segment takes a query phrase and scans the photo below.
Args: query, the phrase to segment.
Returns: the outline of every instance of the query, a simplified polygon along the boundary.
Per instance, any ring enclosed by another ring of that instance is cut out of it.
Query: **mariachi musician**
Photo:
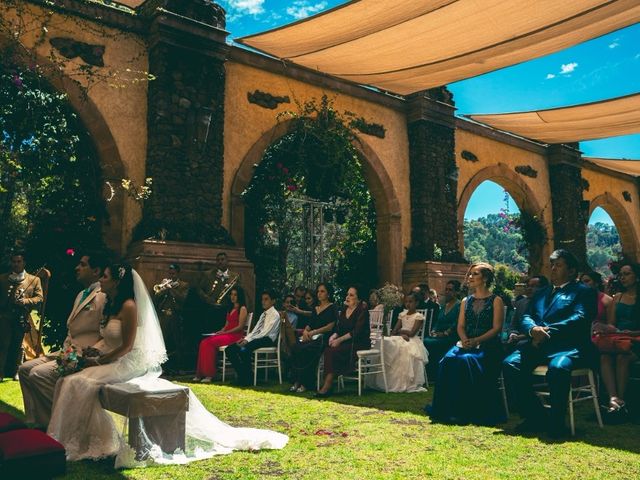
[[[214,332],[220,330],[224,325],[228,308],[228,295],[233,286],[239,283],[241,274],[231,271],[228,266],[228,258],[226,252],[219,252],[216,257],[216,268],[204,272],[198,286],[197,292],[200,299],[208,305],[208,312],[211,318],[211,322],[202,328],[208,331]]]
[[[21,252],[14,252],[10,259],[11,272],[0,276],[0,378],[5,376],[14,377],[18,366],[22,360],[22,345],[24,334],[32,328],[31,313],[37,306],[43,302],[43,293],[40,279],[36,276],[30,274],[25,271],[25,255]]]
[[[181,269],[180,265],[176,264],[170,264],[168,270],[168,276],[159,283],[153,287],[154,293],[154,300],[166,346],[167,354],[169,358],[166,368],[173,369],[182,365],[181,352],[184,341],[184,323],[183,310],[185,301],[189,291],[189,283],[179,278]]]

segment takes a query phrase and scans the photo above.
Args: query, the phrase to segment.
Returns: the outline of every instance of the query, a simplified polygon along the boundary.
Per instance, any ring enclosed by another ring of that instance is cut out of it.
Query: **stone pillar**
[[[148,149],[146,169],[147,177],[153,178],[152,195],[144,204],[143,219],[136,232],[135,238],[154,238],[221,245],[233,243],[222,225],[223,154],[225,72],[224,64],[229,47],[226,43],[225,12],[220,6],[208,0],[165,0],[162,8],[150,8],[143,12],[150,20],[149,49],[149,72],[157,77],[149,83],[148,100]]]
[[[411,245],[407,253],[407,260],[403,272],[403,284],[406,290],[420,282],[428,282],[430,276],[429,269],[429,261],[457,262],[450,265],[463,263],[464,259],[459,250],[457,222],[457,170],[455,154],[455,123],[453,97],[445,86],[416,93],[407,98],[407,115],[409,144],[411,207]]]
[[[434,249],[435,244],[442,252],[442,256],[437,260],[457,261],[461,259],[459,249],[457,226],[457,171],[455,155],[455,123],[453,98],[445,87],[415,93],[407,98],[408,108],[407,115],[409,142],[411,205],[411,246],[407,255],[407,261],[435,260]]]
[[[572,252],[582,264],[586,266],[586,231],[588,220],[588,202],[583,202],[583,182],[581,173],[582,163],[581,153],[577,144],[557,144],[549,145],[548,150],[549,172],[552,207],[554,234],[553,244],[555,249],[563,248]]]

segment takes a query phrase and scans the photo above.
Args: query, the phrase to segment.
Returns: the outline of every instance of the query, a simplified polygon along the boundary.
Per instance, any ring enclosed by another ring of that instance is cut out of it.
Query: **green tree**
[[[4,259],[10,250],[16,247],[27,249],[31,271],[45,263],[53,274],[47,312],[51,325],[46,333],[51,344],[58,344],[64,333],[64,322],[76,288],[73,276],[73,265],[77,260],[69,254],[90,247],[102,247],[101,231],[106,215],[100,194],[101,190],[101,177],[91,141],[63,94],[54,91],[36,66],[24,68],[14,61],[10,50],[6,50],[0,61],[0,202],[0,253]]]

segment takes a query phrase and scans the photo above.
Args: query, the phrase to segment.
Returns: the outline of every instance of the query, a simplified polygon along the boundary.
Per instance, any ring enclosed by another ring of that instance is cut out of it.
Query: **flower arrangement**
[[[385,285],[376,291],[380,300],[380,303],[384,305],[385,312],[390,312],[393,308],[398,307],[403,305],[404,294],[401,288],[393,284],[389,283],[385,283]]]
[[[56,368],[57,373],[62,377],[75,373],[83,369],[86,363],[86,359],[92,357],[92,358],[99,357],[101,353],[100,351],[92,347],[81,349],[74,345],[69,345],[64,349],[62,350],[56,358],[57,367]]]

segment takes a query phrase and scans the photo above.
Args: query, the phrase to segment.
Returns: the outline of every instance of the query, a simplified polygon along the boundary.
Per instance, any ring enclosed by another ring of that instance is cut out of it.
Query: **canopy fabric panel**
[[[469,115],[469,118],[498,129],[510,132],[546,143],[568,143],[616,136],[629,134],[640,133],[640,93],[628,96],[587,104],[546,110],[501,114]]]
[[[546,0],[355,0],[315,16],[273,30],[239,39],[240,43],[274,56],[345,79],[402,94],[407,94],[468,78],[554,52],[640,21],[640,2],[636,0],[578,0],[568,1]]]
[[[630,175],[640,177],[640,160],[616,159],[595,158],[591,157],[584,157],[584,160],[605,168]]]

